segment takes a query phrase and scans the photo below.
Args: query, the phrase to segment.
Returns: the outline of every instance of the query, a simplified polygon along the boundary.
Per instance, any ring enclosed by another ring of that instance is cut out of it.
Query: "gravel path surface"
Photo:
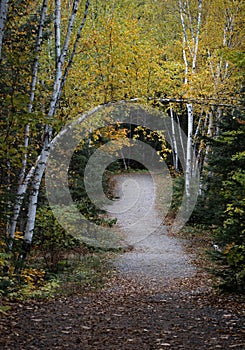
[[[44,350],[48,349],[67,350],[133,350],[137,349],[154,350],[210,350],[217,349],[226,350],[231,349],[244,350],[244,324],[243,299],[239,297],[220,295],[212,291],[209,287],[208,277],[193,267],[189,257],[183,250],[181,241],[168,236],[167,231],[154,208],[154,186],[150,175],[131,174],[116,177],[115,196],[119,197],[110,208],[113,216],[117,215],[119,228],[124,232],[125,238],[135,248],[130,252],[124,253],[113,261],[119,273],[109,279],[101,290],[81,291],[70,296],[59,297],[55,299],[22,301],[13,302],[9,313],[0,315],[0,349],[9,350]]]
[[[188,277],[193,276],[196,271],[195,267],[191,264],[191,257],[184,252],[181,241],[167,235],[167,230],[159,216],[155,208],[154,203],[156,196],[155,186],[151,175],[147,174],[123,174],[114,177],[114,192],[115,200],[113,205],[108,208],[112,216],[117,217],[117,225],[124,234],[125,241],[129,244],[133,246],[133,250],[123,254],[116,258],[114,263],[120,273],[127,276],[140,279],[145,278],[148,282],[160,284],[168,284],[170,279]]]

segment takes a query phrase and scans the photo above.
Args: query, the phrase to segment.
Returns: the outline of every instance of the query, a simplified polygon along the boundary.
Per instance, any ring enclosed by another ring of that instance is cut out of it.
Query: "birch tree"
[[[31,104],[32,97],[31,86],[35,87],[35,82],[30,84],[33,75],[34,50],[36,39],[40,9],[39,5],[34,8],[32,2],[25,2],[21,0],[16,3],[9,1],[8,5],[8,17],[5,23],[5,27],[4,40],[2,48],[2,55],[0,73],[0,112],[1,116],[0,120],[2,130],[1,137],[1,147],[0,151],[1,161],[1,192],[7,197],[8,205],[3,206],[2,215],[3,221],[7,221],[4,233],[8,238],[13,223],[12,217],[14,199],[17,198],[16,194],[22,186],[26,171],[30,164],[28,158],[30,154],[29,142],[30,124],[32,129],[32,151],[37,146],[38,138],[34,140],[33,136],[37,130],[36,123],[36,114],[28,113],[32,109]]]
[[[55,38],[56,60],[56,68],[52,94],[50,101],[47,117],[48,120],[52,120],[56,112],[61,95],[63,86],[64,86],[68,73],[64,68],[65,61],[69,47],[75,19],[77,14],[79,0],[74,0],[72,11],[69,20],[67,30],[65,36],[63,47],[61,49],[61,17],[60,13],[61,9],[61,0],[55,0]],[[25,246],[28,247],[31,245],[35,224],[37,204],[40,186],[49,154],[50,144],[53,134],[51,123],[45,126],[43,142],[41,154],[37,164],[32,182],[30,197],[29,202],[28,217],[25,231],[24,240]],[[90,1],[87,0],[85,6],[84,15],[76,34],[76,38],[72,52],[75,52],[79,39],[87,17]],[[72,65],[74,54],[71,55],[68,67]]]
[[[244,6],[241,2],[233,1],[223,2],[219,1],[214,3],[210,2],[210,16],[206,21],[204,34],[206,34],[203,38],[203,43],[206,47],[207,57],[207,65],[209,76],[206,75],[206,81],[212,86],[211,93],[208,98],[214,98],[214,103],[206,113],[206,136],[207,140],[211,140],[218,137],[220,133],[220,125],[225,111],[230,108],[229,104],[235,108],[239,107],[239,83],[237,79],[236,69],[232,64],[229,58],[235,50],[240,50],[243,40],[242,27],[242,23],[244,16]],[[203,152],[203,170],[200,187],[201,191],[208,186],[203,183],[208,183],[211,173],[205,170],[208,163],[208,159],[212,152],[210,142],[206,140],[206,146]],[[212,41],[209,40],[212,36]]]
[[[16,229],[17,222],[21,208],[25,192],[30,181],[34,173],[35,167],[33,165],[26,176],[28,151],[30,130],[30,125],[29,123],[25,126],[24,143],[24,153],[22,161],[22,166],[19,177],[17,190],[16,199],[13,209],[13,214],[11,220],[11,224],[9,228],[8,235],[10,242],[9,247],[11,249]],[[33,110],[33,104],[35,96],[35,91],[37,82],[39,63],[39,58],[43,36],[43,32],[46,14],[47,10],[47,6],[48,0],[43,0],[41,11],[38,33],[36,43],[36,53],[33,66],[31,83],[29,97],[29,101],[27,109],[28,113],[31,114]]]
[[[36,207],[41,182],[49,152],[49,144],[53,137],[53,131],[52,126],[55,122],[55,118],[64,87],[78,47],[81,34],[87,18],[90,1],[74,0],[67,9],[60,0],[55,1],[55,9],[48,0],[42,0],[39,8],[33,2],[26,4],[18,26],[13,27],[13,22],[19,15],[14,12],[10,6],[9,18],[11,18],[11,23],[7,21],[8,33],[5,43],[4,64],[1,75],[7,82],[7,86],[13,85],[11,100],[7,91],[1,90],[1,101],[5,101],[2,114],[11,128],[6,131],[6,137],[1,137],[3,142],[7,140],[10,145],[15,144],[16,161],[12,155],[11,162],[4,158],[5,169],[1,179],[6,179],[6,173],[11,175],[11,187],[9,191],[5,180],[4,185],[7,192],[11,194],[11,211],[10,224],[6,227],[9,240],[9,248],[12,249],[13,241],[17,229],[23,231],[23,224],[26,222],[25,230],[27,242],[31,242],[35,223]],[[17,76],[19,86],[11,81],[12,76],[8,73],[11,66],[9,62],[14,64],[12,72],[21,72],[22,67],[26,80],[22,80]],[[20,41],[16,46],[14,35],[16,30],[16,38],[23,36],[28,40],[27,32],[31,34],[30,47]],[[11,108],[16,110],[16,115],[24,116],[21,121],[11,115]],[[27,55],[28,50],[30,50],[28,58],[28,69],[22,62]],[[15,131],[17,123],[26,124],[19,130]],[[27,223],[25,220],[26,207],[29,202]],[[19,54],[20,60],[13,61],[14,54]],[[53,27],[49,19],[53,16],[55,20]],[[51,55],[47,54],[47,46],[51,47]],[[1,150],[1,155],[4,156],[4,150]],[[55,49],[53,56],[52,44]],[[83,11],[82,7],[83,3],[85,7]],[[22,92],[21,96],[17,88]],[[3,118],[1,125],[5,123]],[[17,121],[11,124],[11,120]],[[22,66],[18,67],[19,61]],[[43,114],[46,109],[46,116]],[[23,3],[19,3],[20,8]],[[44,122],[47,124],[43,128]],[[52,82],[52,90],[50,84]]]
[[[170,113],[172,133],[172,142],[173,154],[173,158],[174,168],[177,173],[179,171],[178,164],[179,156],[177,143],[176,138],[176,134],[174,118],[174,112],[172,108],[170,108]]]
[[[191,12],[190,4],[189,0],[185,1],[179,0],[179,11],[183,34],[182,37],[183,44],[182,49],[183,58],[185,67],[184,84],[186,85],[190,83],[189,80],[190,75],[194,75],[196,70],[198,50],[199,46],[199,40],[201,24],[202,12],[202,0],[198,0],[198,5],[197,10],[196,21]],[[186,163],[185,176],[185,191],[187,199],[187,206],[190,199],[190,182],[192,175],[192,147],[193,125],[193,107],[192,103],[187,103],[186,107],[187,109],[188,126],[187,137]]]
[[[1,62],[2,52],[2,48],[4,33],[5,26],[7,18],[8,10],[8,6],[9,0],[1,0],[0,5],[0,60]]]

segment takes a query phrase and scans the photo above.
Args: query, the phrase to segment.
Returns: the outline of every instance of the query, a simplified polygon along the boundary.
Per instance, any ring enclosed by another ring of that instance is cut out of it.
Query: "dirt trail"
[[[151,178],[147,175],[131,175],[129,176],[118,176],[115,189],[118,198],[111,207],[112,215],[118,217],[118,225],[125,233],[125,240],[134,246],[134,250],[117,257],[113,262],[119,273],[108,280],[103,289],[85,292],[81,291],[76,295],[50,300],[13,303],[11,312],[0,320],[0,349],[9,350],[44,350],[48,349],[71,350],[134,350],[138,349],[153,350],[211,350],[215,349],[228,350],[244,350],[244,316],[241,297],[221,296],[213,292],[209,285],[207,276],[193,266],[189,256],[185,253],[181,242],[168,236],[154,208],[154,188]],[[140,195],[139,189],[143,190]]]
[[[117,225],[124,234],[125,241],[129,244],[133,245],[133,250],[118,257],[114,262],[120,273],[129,277],[137,278],[163,285],[168,284],[170,280],[177,278],[190,277],[194,275],[196,271],[195,267],[191,263],[190,257],[184,252],[182,242],[167,235],[167,229],[163,224],[154,205],[156,194],[154,183],[150,174],[127,174],[114,177],[114,193],[117,200],[108,208],[117,219]]]

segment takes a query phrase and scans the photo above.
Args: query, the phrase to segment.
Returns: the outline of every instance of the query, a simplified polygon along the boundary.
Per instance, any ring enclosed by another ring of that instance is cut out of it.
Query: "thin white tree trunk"
[[[61,93],[63,90],[63,88],[67,79],[69,71],[72,65],[77,48],[81,35],[82,30],[85,24],[87,17],[90,4],[90,0],[87,0],[85,5],[85,9],[83,18],[80,26],[77,33],[76,39],[73,46],[73,50],[72,51],[67,65],[64,72],[61,84],[60,93],[58,100],[61,98]]]
[[[173,110],[174,109],[170,108],[170,113],[171,123],[172,131],[173,149],[173,158],[175,171],[178,172],[178,159],[179,159],[177,143],[176,138],[175,126]]]
[[[182,152],[184,161],[186,160],[185,148],[184,147],[182,132],[183,133],[180,123],[180,121],[178,115],[179,114],[176,114],[177,118],[178,128],[179,134],[179,138]]]
[[[199,44],[200,28],[201,24],[202,6],[202,0],[199,0],[198,3],[198,16],[196,30],[194,42],[193,56],[192,63],[192,73],[194,73],[196,66],[197,57]]]
[[[55,35],[56,53],[57,57],[56,64],[56,71],[52,94],[48,114],[48,119],[52,119],[55,114],[64,84],[65,84],[66,78],[64,80],[63,70],[65,59],[68,49],[74,23],[77,12],[79,0],[74,1],[72,12],[69,21],[63,48],[59,53],[60,44],[60,8],[61,0],[56,0],[56,10]],[[28,216],[24,239],[25,244],[30,245],[32,242],[35,224],[37,206],[39,191],[41,182],[44,172],[49,154],[50,144],[52,137],[52,128],[50,125],[46,125],[41,157],[35,172],[32,184],[31,192],[28,211]],[[85,7],[86,17],[90,2],[87,0]],[[80,38],[82,27],[80,25],[77,35]],[[77,40],[74,44],[77,45]],[[73,63],[70,60],[70,65]],[[62,85],[62,78],[64,83]]]
[[[120,151],[123,162],[125,170],[129,170],[128,169],[125,159],[124,155],[121,149]]]
[[[183,38],[184,46],[187,46],[190,53],[191,55],[192,51],[190,44],[190,41],[188,37],[186,24],[185,22],[184,13],[187,11],[184,8],[183,4],[181,0],[179,0],[179,10],[181,22],[183,33]]]
[[[37,166],[35,170],[35,174],[32,180],[32,182],[30,198],[28,210],[28,217],[25,231],[24,240],[25,244],[31,245],[35,223],[37,206],[37,202],[39,193],[40,186],[44,171],[47,161],[49,154],[49,148],[50,138],[52,135],[52,129],[49,125],[45,131],[46,135],[43,144],[43,151],[42,151],[40,159]]]
[[[195,74],[196,65],[199,45],[200,30],[201,26],[202,8],[202,0],[198,0],[197,19],[196,27],[194,29],[192,17],[190,11],[189,1],[188,0],[183,3],[182,0],[179,0],[179,9],[180,19],[182,27],[183,33],[183,45],[182,50],[185,67],[185,77],[184,82],[186,85],[189,81],[189,69],[191,66],[191,73]],[[193,162],[192,151],[192,147],[193,139],[192,141],[193,131],[193,106],[190,102],[185,106],[187,107],[188,121],[188,128],[187,143],[186,158],[185,181],[185,192],[187,199],[187,207],[190,201],[190,186],[191,178],[194,173],[192,175],[192,169],[196,166],[191,162]],[[192,38],[192,45],[188,35],[188,27]],[[190,59],[188,59],[186,51],[188,48]]]
[[[189,1],[185,1],[185,3],[179,0],[179,9],[180,17],[183,33],[183,57],[185,65],[185,73],[187,74],[190,65],[193,73],[195,72],[198,50],[199,45],[200,29],[201,25],[202,7],[202,0],[198,0],[197,21],[196,27],[194,30],[193,24],[192,17],[190,12]],[[191,58],[191,66],[188,61],[186,53],[186,49],[187,47]],[[189,28],[192,38],[192,46],[187,32],[187,28]],[[185,78],[187,84],[187,76]]]
[[[36,88],[37,80],[39,65],[39,57],[41,49],[41,47],[43,39],[43,33],[46,15],[47,13],[47,6],[48,0],[43,0],[39,25],[39,27],[36,44],[36,55],[34,61],[32,75],[31,87],[30,92],[30,96],[28,108],[28,113],[32,113],[33,108],[33,104],[35,96],[35,92]]]
[[[211,148],[210,144],[207,144],[205,149],[205,153],[203,161],[203,169],[200,183],[199,188],[199,193],[202,194],[204,188],[204,181],[206,181],[206,178],[211,176],[211,174],[210,170],[207,174],[206,168],[208,163],[208,159],[211,149]],[[206,134],[208,138],[213,138],[214,134],[214,114],[212,109],[208,114],[208,127],[207,134]]]
[[[32,181],[31,191],[28,210],[28,215],[24,238],[24,242],[29,245],[31,244],[34,230],[38,198],[40,186],[49,153],[49,144],[51,140],[52,136],[52,127],[48,123],[45,127],[43,143],[41,157],[36,169],[34,177]],[[48,114],[48,118],[50,119],[54,116],[57,103],[57,99],[59,92],[62,76],[61,37],[61,0],[55,0],[55,20],[54,24],[55,30],[55,41],[56,63],[56,71],[52,94]]]
[[[8,6],[9,0],[1,0],[0,5],[0,60],[1,62],[2,54],[2,49],[3,41],[5,26],[7,20],[8,10]]]
[[[215,137],[219,137],[220,135],[220,126],[219,126],[223,113],[222,109],[220,108],[218,108],[216,120],[216,128]]]
[[[185,191],[187,199],[187,205],[189,204],[191,192],[190,191],[190,186],[192,174],[192,145],[193,125],[193,108],[192,104],[187,104],[188,124],[187,144],[186,156],[186,160],[185,179]]]
[[[200,131],[200,129],[202,118],[202,112],[201,115],[198,121],[198,124],[194,135],[194,139],[195,141]]]
[[[11,249],[16,229],[17,222],[22,204],[26,190],[30,180],[34,173],[34,167],[31,168],[27,176],[26,175],[27,161],[29,141],[30,127],[29,123],[25,126],[24,145],[24,153],[22,161],[22,166],[18,181],[18,184],[16,201],[13,208],[13,215],[11,219],[11,223],[8,231],[8,235],[10,239],[10,243],[9,248]],[[39,64],[39,55],[41,50],[41,46],[43,38],[43,32],[44,26],[47,10],[47,4],[48,0],[43,0],[39,25],[39,27],[36,44],[36,56],[34,60],[33,68],[32,73],[32,79],[30,89],[28,109],[28,114],[32,113],[36,87]]]
[[[55,37],[55,54],[56,60],[55,58],[56,64],[56,70],[57,68],[60,57],[61,51],[61,34],[60,30],[61,16],[61,2],[60,0],[56,0],[55,3],[55,19],[54,23]]]
[[[23,182],[18,188],[15,205],[14,204],[13,213],[11,219],[11,225],[9,229],[9,236],[11,240],[9,244],[9,247],[11,250],[12,246],[12,240],[14,239],[16,228],[17,223],[19,215],[23,200],[24,194],[25,194],[30,181],[32,178],[34,174],[36,167],[37,164],[40,158],[39,156],[36,163],[36,164],[32,166],[25,178]]]
[[[196,151],[198,153],[197,155],[195,158],[196,160],[192,165],[192,172],[193,176],[196,176],[199,163],[201,154],[201,149],[200,145],[199,148],[198,152],[197,151],[197,139],[200,132],[202,120],[202,113],[201,111],[201,116],[199,117],[198,124],[193,137],[193,141],[194,147],[193,151],[196,156]]]

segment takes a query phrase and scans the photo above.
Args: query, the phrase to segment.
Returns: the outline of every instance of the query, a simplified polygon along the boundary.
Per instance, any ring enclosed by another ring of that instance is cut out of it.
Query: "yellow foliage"
[[[15,236],[14,236],[16,240],[23,240],[24,236],[24,233],[19,231],[16,231],[15,234]]]
[[[233,247],[235,246],[235,243],[231,243],[231,244],[226,245],[225,250],[223,252],[224,254],[228,254]]]
[[[43,284],[44,280],[45,272],[44,270],[38,270],[34,268],[26,268],[21,271],[21,278],[23,279],[24,283],[26,283],[32,288],[34,288]]]

